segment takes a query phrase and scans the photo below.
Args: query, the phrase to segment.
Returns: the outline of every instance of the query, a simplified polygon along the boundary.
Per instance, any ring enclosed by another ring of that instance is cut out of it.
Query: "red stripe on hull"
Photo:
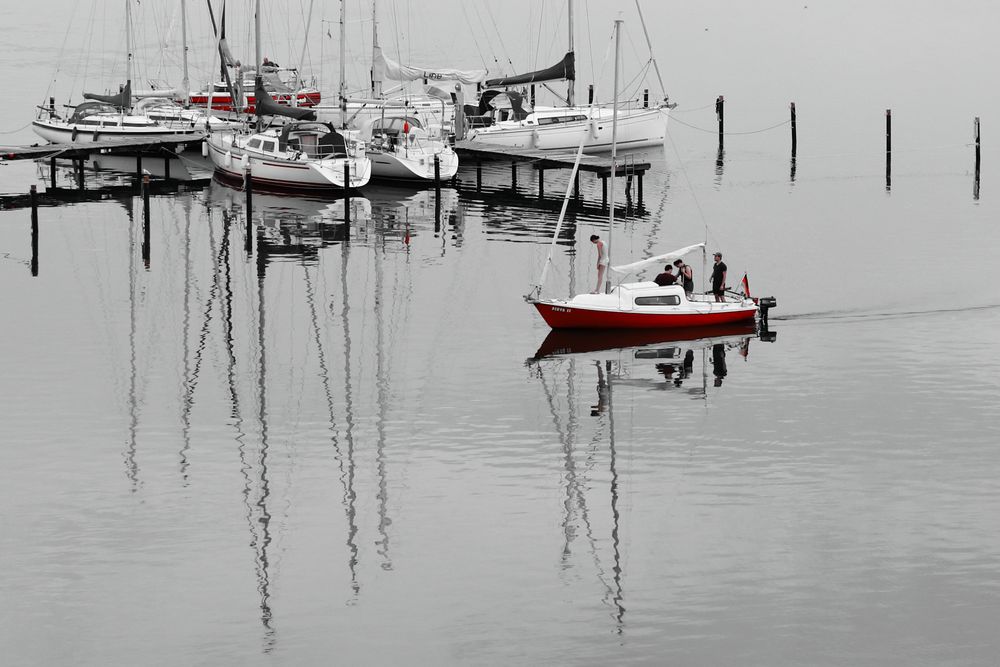
[[[554,329],[662,329],[707,326],[752,320],[756,313],[756,307],[751,307],[714,313],[691,313],[659,314],[636,312],[621,312],[593,310],[553,305],[548,303],[536,302],[535,307],[549,326]]]

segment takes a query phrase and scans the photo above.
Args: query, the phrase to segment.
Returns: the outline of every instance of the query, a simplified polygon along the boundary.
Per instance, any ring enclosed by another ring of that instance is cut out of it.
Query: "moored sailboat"
[[[602,293],[579,294],[569,299],[540,299],[540,293],[562,222],[561,215],[539,284],[525,299],[534,306],[548,325],[554,329],[648,329],[694,327],[753,321],[761,305],[747,294],[739,295],[728,293],[722,296],[686,293],[680,284],[661,286],[654,282],[622,282],[612,287],[609,273]],[[699,249],[704,253],[704,244],[700,243],[629,264],[610,267],[611,272],[628,275],[654,263],[669,263]],[[617,133],[618,119],[617,106],[621,20],[615,20],[615,59],[614,82],[615,101],[612,108],[612,130],[611,159],[614,166],[617,156]],[[615,215],[615,180],[612,176],[610,186],[608,257],[610,257]],[[582,139],[574,171],[569,178],[572,183],[582,150]],[[772,298],[765,302],[764,307],[772,307],[776,304]]]

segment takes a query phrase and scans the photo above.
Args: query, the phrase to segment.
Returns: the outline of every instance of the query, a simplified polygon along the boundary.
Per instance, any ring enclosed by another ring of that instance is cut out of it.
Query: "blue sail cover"
[[[536,71],[518,75],[487,80],[484,84],[489,87],[515,85],[529,83],[536,83],[557,80],[575,80],[575,57],[573,52],[568,52],[560,62],[546,69]]]

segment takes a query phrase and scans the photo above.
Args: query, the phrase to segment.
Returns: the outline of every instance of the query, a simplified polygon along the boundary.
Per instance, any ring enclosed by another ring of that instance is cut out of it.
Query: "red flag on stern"
[[[750,298],[750,293],[748,281],[747,274],[745,273],[740,283],[740,292],[745,298]]]

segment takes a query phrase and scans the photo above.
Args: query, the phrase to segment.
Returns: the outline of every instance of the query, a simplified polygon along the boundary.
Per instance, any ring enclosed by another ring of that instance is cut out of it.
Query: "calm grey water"
[[[644,184],[646,213],[619,221],[612,246],[617,261],[706,240],[757,293],[777,296],[769,342],[731,330],[692,340],[604,341],[602,350],[546,338],[549,330],[521,299],[541,269],[557,213],[534,205],[535,175],[521,169],[521,197],[510,194],[507,164],[486,170],[487,194],[474,193],[475,170],[462,170],[460,187],[444,189],[437,229],[433,192],[372,186],[352,201],[351,230],[341,227],[342,202],[256,195],[253,253],[243,252],[248,226],[243,193],[215,183],[151,199],[151,265],[141,262],[142,201],[128,196],[41,209],[39,276],[31,277],[28,210],[0,210],[0,490],[0,636],[5,664],[380,664],[991,665],[998,661],[1000,400],[998,221],[995,142],[986,139],[981,196],[973,198],[971,117],[996,128],[996,91],[980,90],[982,71],[998,47],[975,40],[993,9],[922,7],[884,33],[875,9],[815,3],[796,9],[769,2],[752,17],[738,6],[653,15],[679,106],[666,148],[644,154],[654,165]],[[587,289],[594,278],[590,233],[608,234],[606,218],[590,210],[573,215],[545,290],[552,295]],[[4,6],[23,48],[1,57],[3,71],[35,91],[21,61],[44,32],[38,18]],[[0,191],[24,192],[48,170],[18,163],[0,167]],[[799,156],[792,179],[787,127],[746,135],[784,121],[790,98],[799,106]],[[713,107],[718,93],[727,94],[727,150],[718,163]],[[892,187],[885,184],[883,111],[892,106],[895,118]],[[2,116],[12,131],[29,119],[34,98]],[[566,178],[548,172],[545,193],[555,201]],[[600,183],[584,177],[585,194],[600,199]],[[4,143],[30,143],[31,135],[15,130]],[[751,17],[762,25],[753,37],[740,30]]]

